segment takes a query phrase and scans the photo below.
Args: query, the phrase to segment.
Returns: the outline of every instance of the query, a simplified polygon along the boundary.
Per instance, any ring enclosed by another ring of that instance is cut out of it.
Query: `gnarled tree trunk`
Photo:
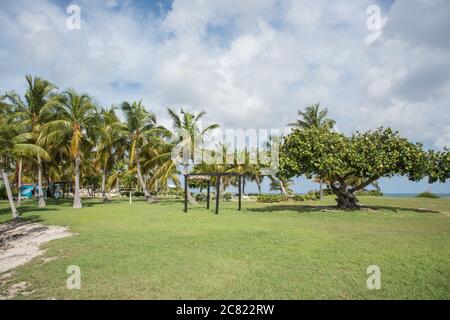
[[[347,191],[343,192],[339,192],[335,195],[337,195],[337,200],[336,198],[338,208],[340,209],[347,210],[352,210],[359,209],[358,200],[356,196],[352,193]]]
[[[352,190],[348,190],[346,186],[342,185],[338,187],[333,184],[330,184],[331,187],[333,192],[337,197],[336,202],[337,200],[337,205],[338,209],[347,210],[352,210],[359,209],[358,200],[356,196],[354,195],[354,191]]]
[[[37,156],[38,162],[38,207],[40,208],[44,208],[46,205],[42,188],[42,161],[40,156],[39,155]]]
[[[13,218],[15,219],[19,217],[18,213],[14,204],[11,188],[9,182],[7,173],[2,169],[1,171],[2,177],[5,186],[6,192],[7,190],[7,195],[9,203],[12,213]]]
[[[77,209],[82,208],[82,205],[80,193],[80,162],[81,160],[79,155],[77,155],[75,161],[75,184],[74,197],[73,208]]]

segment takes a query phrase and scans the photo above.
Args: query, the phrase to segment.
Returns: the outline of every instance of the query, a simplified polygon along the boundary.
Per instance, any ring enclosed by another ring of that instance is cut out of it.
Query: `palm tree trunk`
[[[103,169],[102,176],[102,202],[106,202],[108,200],[106,196],[106,164],[105,164]]]
[[[44,208],[46,205],[42,188],[42,163],[41,158],[38,154],[37,160],[38,158],[38,207],[40,208]]]
[[[261,182],[260,178],[257,177],[256,180],[255,179],[258,189],[258,194],[261,194]]]
[[[147,202],[153,202],[154,200],[153,198],[148,191],[145,184],[141,171],[140,163],[139,158],[139,153],[136,147],[136,163],[138,179],[140,183],[140,185],[145,196]]]
[[[319,182],[320,183],[319,192],[319,199],[322,200],[323,200],[323,182],[322,177]]]
[[[22,175],[22,159],[19,159],[19,163],[18,178],[17,184],[18,186],[18,191],[17,206],[20,206],[21,204],[21,197]]]
[[[80,157],[81,156],[77,155],[75,161],[75,184],[74,197],[73,208],[76,209],[82,208],[82,204],[80,194]]]
[[[245,195],[245,185],[246,183],[245,174],[242,178],[242,194]]]
[[[191,205],[196,204],[197,204],[197,203],[195,199],[192,195],[190,191],[189,184],[187,184],[187,194],[188,200]],[[189,173],[188,166],[189,165],[184,165],[184,173],[187,174]]]
[[[279,181],[281,194],[284,195],[288,194],[287,193],[284,186],[283,181],[280,179]]]
[[[19,217],[18,213],[14,204],[12,193],[8,178],[7,173],[3,170],[1,170],[2,178],[5,186],[6,192],[7,190],[7,195],[12,213],[13,218],[15,219]]]

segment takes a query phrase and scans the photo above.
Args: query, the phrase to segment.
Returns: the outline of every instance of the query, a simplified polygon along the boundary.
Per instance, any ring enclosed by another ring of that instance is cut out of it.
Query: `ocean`
[[[387,197],[395,197],[410,198],[414,197],[419,193],[384,193],[384,196]],[[438,196],[442,198],[450,198],[450,193],[434,193]]]

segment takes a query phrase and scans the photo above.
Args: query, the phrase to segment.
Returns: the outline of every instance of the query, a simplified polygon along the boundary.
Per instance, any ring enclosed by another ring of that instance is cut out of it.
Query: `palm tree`
[[[286,195],[291,194],[295,193],[294,192],[291,188],[293,185],[293,181],[289,179],[284,180],[275,176],[270,176],[271,183],[270,184],[270,189],[276,191],[280,191],[280,194]]]
[[[107,181],[107,186],[111,189],[114,184],[115,186],[116,191],[119,191],[120,183],[122,178],[123,178],[127,171],[127,166],[124,160],[123,159],[118,157],[113,163],[110,174]]]
[[[99,124],[95,127],[99,137],[97,145],[96,158],[96,163],[99,164],[102,175],[102,180],[101,189],[103,202],[107,201],[106,190],[106,182],[108,173],[111,169],[112,166],[115,161],[122,157],[125,152],[126,140],[126,129],[115,113],[115,107],[109,110],[101,110],[100,115]]]
[[[304,111],[298,111],[298,114],[301,118],[294,123],[291,123],[288,125],[302,129],[314,128],[321,129],[332,129],[335,124],[335,120],[327,118],[328,112],[327,108],[320,110],[320,103],[318,103],[313,105],[307,106]],[[320,200],[323,200],[323,187],[322,189],[323,182],[323,178],[319,176],[319,183],[320,187],[319,190],[320,196]]]
[[[172,120],[172,127],[174,132],[176,136],[180,136],[183,132],[187,133],[190,137],[191,142],[190,149],[192,151],[194,151],[194,143],[195,139],[201,139],[208,133],[219,127],[219,124],[212,124],[203,129],[199,129],[199,122],[204,115],[206,115],[206,112],[202,111],[198,113],[193,113],[187,112],[181,109],[179,114],[172,109],[168,107],[168,112]],[[183,164],[184,174],[189,174],[189,161],[185,160]],[[187,193],[188,197],[190,203],[196,203],[188,187]],[[194,161],[194,152],[190,152],[191,157],[190,161]]]
[[[313,105],[307,106],[304,111],[298,111],[298,116],[302,117],[295,122],[288,125],[291,126],[303,129],[312,128],[312,127],[319,128],[327,128],[332,129],[335,124],[335,120],[327,118],[328,113],[328,109],[324,108],[320,111],[320,103],[318,103]]]
[[[147,202],[153,202],[154,198],[149,193],[142,175],[141,164],[141,150],[148,140],[155,132],[157,128],[156,122],[156,117],[154,113],[147,111],[141,101],[137,102],[135,101],[131,103],[124,101],[120,107],[125,116],[125,123],[127,127],[127,133],[130,146],[129,156],[130,156],[129,166],[131,170],[135,164],[136,168],[136,171],[139,183],[143,191]]]
[[[144,170],[152,172],[152,177],[148,183],[150,190],[157,192],[160,190],[167,190],[169,186],[169,182],[172,181],[176,187],[180,187],[179,175],[180,173],[177,169],[177,163],[171,157],[172,150],[174,145],[162,137],[159,139],[155,140],[154,143],[148,143],[143,150],[143,166]]]
[[[25,135],[30,144],[36,144],[42,126],[48,118],[50,114],[49,109],[57,103],[58,97],[52,94],[53,90],[57,88],[55,85],[39,77],[33,77],[27,74],[26,79],[28,86],[25,95],[25,102],[20,99],[20,97],[13,92],[6,95],[13,104],[16,110],[16,115],[20,120],[20,124],[26,126],[28,131]],[[39,154],[36,156],[38,165],[38,196],[39,200],[38,205],[41,208],[46,206],[42,186],[42,158]]]
[[[67,141],[69,145],[69,153],[72,159],[75,163],[75,184],[73,208],[82,208],[82,204],[80,194],[80,166],[83,155],[83,150],[87,149],[86,145],[90,146],[89,135],[89,131],[95,127],[95,123],[97,119],[96,115],[96,107],[89,96],[85,94],[79,94],[72,90],[68,90],[63,93],[59,100],[60,103],[57,106],[57,119],[50,121],[42,127],[42,131],[38,141],[42,141],[43,144],[52,143],[59,141]]]
[[[7,104],[0,101],[0,168],[2,179],[4,183],[13,217],[14,218],[18,218],[18,213],[14,204],[12,193],[7,172],[10,169],[12,161],[17,157],[30,156],[39,156],[48,159],[48,155],[46,151],[37,145],[28,143],[21,134],[17,135],[19,126],[15,122],[16,118],[10,105]]]

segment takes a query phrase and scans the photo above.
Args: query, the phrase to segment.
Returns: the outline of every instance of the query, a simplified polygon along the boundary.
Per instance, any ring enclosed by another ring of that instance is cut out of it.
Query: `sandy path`
[[[45,252],[45,250],[39,248],[41,245],[50,241],[70,236],[72,235],[66,227],[56,226],[45,226],[39,223],[22,221],[21,220],[2,224],[0,226],[0,273],[2,273],[26,263]]]

